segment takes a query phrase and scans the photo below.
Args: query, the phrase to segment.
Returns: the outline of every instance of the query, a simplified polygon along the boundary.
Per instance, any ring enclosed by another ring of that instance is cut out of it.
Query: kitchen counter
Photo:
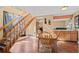
[[[64,30],[54,30],[54,29],[51,31],[79,31],[77,30],[68,30],[70,29]]]

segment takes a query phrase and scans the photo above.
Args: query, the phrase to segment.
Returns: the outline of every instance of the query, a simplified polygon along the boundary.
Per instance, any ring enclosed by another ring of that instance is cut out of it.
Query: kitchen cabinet
[[[70,40],[70,31],[60,31],[60,34],[57,40],[62,40],[63,41]]]
[[[55,34],[57,38],[58,35],[58,38],[57,39],[52,42],[52,46],[55,52],[59,53],[77,53],[78,51],[78,31],[73,30],[67,31],[69,30],[53,30],[53,34],[51,35],[54,35]],[[53,42],[55,41],[55,43]],[[55,50],[56,50],[57,51],[55,51]]]
[[[60,34],[57,40],[57,52],[60,53],[74,53],[78,52],[78,31],[60,31]],[[58,30],[57,32],[59,32]]]
[[[78,39],[78,32],[76,31],[60,31],[60,34],[58,39],[56,40],[68,41],[77,41]]]
[[[70,34],[70,41],[78,41],[78,31],[71,31]]]

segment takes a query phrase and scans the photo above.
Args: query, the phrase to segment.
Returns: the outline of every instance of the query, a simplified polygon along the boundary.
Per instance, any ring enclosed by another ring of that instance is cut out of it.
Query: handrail
[[[34,16],[28,23],[29,24],[26,24],[22,31],[19,33],[21,33],[25,30],[27,29],[25,28],[29,28],[28,27],[32,22],[35,18]]]
[[[14,28],[16,26],[26,18],[31,14],[29,14],[25,16],[16,24],[14,24],[16,25],[12,27]],[[6,34],[13,29],[11,28],[4,33]]]
[[[24,19],[30,15],[29,13],[28,15],[27,15],[21,19],[15,26],[19,24],[18,23],[19,23],[24,20]]]
[[[28,17],[27,16],[23,18],[14,26],[7,32],[3,33],[7,36],[5,36],[6,40],[8,38],[9,39],[9,43],[6,42],[6,45],[7,43],[9,47],[6,47],[7,53],[9,50],[13,45],[20,36],[20,34],[21,34],[25,31],[35,18],[35,17],[32,16]],[[18,27],[20,26],[24,26],[22,28]],[[25,20],[26,21],[29,20],[26,24]],[[16,31],[17,29],[18,31]],[[27,20],[27,18],[28,18],[28,19]],[[23,24],[20,24],[21,23]],[[18,30],[18,29],[19,29],[20,30]]]
[[[5,28],[14,22],[16,19],[15,18],[13,19],[6,24],[0,28],[0,30],[4,29]]]
[[[35,18],[34,16],[28,23],[29,24],[25,25],[25,28],[23,30],[27,28]]]
[[[15,18],[9,22],[0,28],[0,30],[4,29],[5,28],[14,22],[16,19]],[[24,14],[24,18],[23,16],[21,20],[25,18],[25,17],[31,15],[29,14],[25,15]]]
[[[35,17],[30,18],[32,19],[28,19],[30,20],[20,32],[15,35],[18,35],[24,31],[25,29],[26,31],[26,29],[31,23],[35,18]],[[5,32],[6,36],[8,32],[9,35],[8,36],[10,35],[12,30],[13,30],[13,28],[15,28],[15,26],[12,28],[10,29],[11,30],[6,33]],[[17,26],[19,24],[16,25]],[[9,32],[10,32],[10,33],[9,34]]]

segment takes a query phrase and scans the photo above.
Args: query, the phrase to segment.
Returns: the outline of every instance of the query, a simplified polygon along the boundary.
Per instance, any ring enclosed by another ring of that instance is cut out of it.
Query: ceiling
[[[62,11],[61,8],[63,6],[15,6],[15,8],[21,9],[27,11],[33,15],[36,16],[49,15],[56,15],[54,16],[63,15],[68,15],[73,14],[77,11],[79,10],[79,6],[70,6],[69,5],[68,10]]]
[[[59,15],[69,15],[74,13],[79,10],[79,6],[70,6],[69,5],[68,10],[62,11],[61,8],[63,6],[16,6],[16,8],[23,9],[29,12],[33,15],[36,16],[49,15],[56,15],[54,16]]]

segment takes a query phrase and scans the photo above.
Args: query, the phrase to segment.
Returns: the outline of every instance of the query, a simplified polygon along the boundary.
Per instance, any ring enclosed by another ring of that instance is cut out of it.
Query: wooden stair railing
[[[14,22],[16,21],[16,18],[14,18],[6,24],[0,28],[0,30],[2,30],[13,23]],[[28,13],[27,15],[25,14],[22,18],[22,19],[29,15]]]
[[[25,20],[28,21],[24,18],[22,19],[20,20],[22,21],[20,21],[14,26],[12,28],[5,32],[5,35],[9,36],[10,34],[8,33],[15,30],[15,32],[18,32],[22,29],[21,26],[22,28],[24,24],[25,27]],[[28,19],[29,19],[27,16],[25,17]],[[23,23],[23,21],[24,21],[24,22]],[[16,34],[17,33],[15,33],[15,34]]]
[[[11,31],[10,30],[10,34],[8,36],[10,39],[10,46],[7,51],[9,51],[10,47],[12,47],[12,46],[20,36],[22,32],[26,30],[31,23],[35,18],[36,17],[31,17],[33,18],[29,19],[30,21],[26,24],[25,25],[23,24],[25,23],[21,24],[24,25],[24,26],[20,31]],[[12,33],[14,33],[15,32],[15,36],[14,34],[15,37],[12,38]],[[20,28],[18,27],[17,25],[14,29],[15,30]],[[18,22],[18,24],[19,24],[19,23]],[[12,41],[12,39],[13,39],[13,40]]]
[[[5,39],[6,39],[5,45],[6,44],[5,51],[4,52],[8,52],[11,47],[15,42],[20,37],[21,33],[23,33],[31,23],[34,20],[35,17],[29,16],[29,14],[22,18],[15,26],[12,26],[12,28],[7,31],[4,34],[5,35]],[[29,17],[28,16],[29,16]],[[27,21],[28,21],[28,22]],[[27,22],[27,23],[26,22]]]
[[[2,29],[3,29],[10,25],[14,23],[16,19],[14,19],[8,23],[5,25],[4,25]],[[28,15],[24,15],[24,17],[22,17],[20,21],[18,22],[20,22],[24,19],[30,15],[31,14],[26,14]],[[5,31],[4,35],[2,36],[4,36],[13,28],[8,29],[10,30]],[[16,26],[18,23],[15,25]],[[13,25],[13,27],[14,27],[14,26]]]

